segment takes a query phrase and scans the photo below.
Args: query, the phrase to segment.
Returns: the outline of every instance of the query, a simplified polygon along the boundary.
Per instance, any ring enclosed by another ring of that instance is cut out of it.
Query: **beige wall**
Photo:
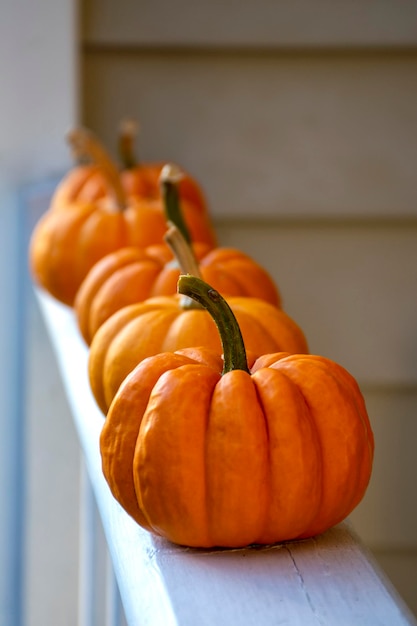
[[[134,3],[90,0],[85,7],[83,56],[83,119],[111,148],[115,145],[118,120],[129,114],[141,122],[140,151],[143,159],[176,160],[199,178],[206,191],[221,243],[242,248],[269,268],[282,290],[285,307],[305,330],[312,350],[337,360],[356,376],[364,392],[376,438],[376,459],[369,493],[350,519],[416,613],[417,547],[417,501],[415,495],[417,418],[417,188],[414,177],[417,160],[417,3],[363,2],[356,11],[353,3],[301,2],[280,4],[268,2],[219,4],[179,2],[174,13],[170,4],[160,0],[144,7]]]

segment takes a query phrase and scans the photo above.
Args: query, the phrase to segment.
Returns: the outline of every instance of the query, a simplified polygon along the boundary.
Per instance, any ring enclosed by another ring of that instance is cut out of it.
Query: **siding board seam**
[[[222,56],[227,55],[250,56],[257,56],[262,57],[274,55],[297,57],[302,57],[306,56],[316,58],[350,58],[368,56],[373,57],[400,58],[417,56],[417,45],[362,45],[357,46],[348,44],[334,45],[302,45],[268,44],[231,44],[187,43],[166,43],[162,41],[149,42],[127,42],[97,41],[86,39],[81,43],[81,52],[85,54],[110,54],[114,55],[123,54],[140,54],[187,55],[199,55]]]
[[[417,216],[367,216],[363,217],[357,216],[345,216],[341,217],[335,216],[313,216],[313,217],[301,216],[293,217],[289,216],[265,217],[261,216],[249,217],[244,216],[234,217],[213,217],[213,221],[216,228],[229,228],[238,226],[241,229],[260,230],[265,228],[294,229],[332,229],[336,228],[341,229],[348,229],[389,230],[417,229]]]

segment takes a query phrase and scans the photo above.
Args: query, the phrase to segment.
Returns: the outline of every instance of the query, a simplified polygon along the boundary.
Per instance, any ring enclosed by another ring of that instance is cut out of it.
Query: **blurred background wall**
[[[112,0],[84,0],[78,14],[71,2],[37,1],[39,32],[49,32],[49,53],[38,59],[52,69],[45,84],[34,78],[27,103],[32,113],[25,123],[29,135],[39,128],[28,154],[23,139],[16,149],[24,175],[44,154],[58,155],[29,178],[39,180],[65,168],[64,132],[77,120],[94,130],[115,155],[118,124],[123,117],[134,116],[141,125],[137,152],[143,160],[174,160],[197,177],[204,186],[221,243],[242,248],[268,268],[280,287],[286,311],[304,328],[311,350],[340,362],[357,378],[365,396],[376,439],[376,455],[372,481],[364,500],[351,517],[353,525],[413,610],[417,613],[417,504],[415,483],[417,474],[417,200],[415,169],[417,158],[417,2],[332,2],[325,0],[278,3],[267,0],[222,3]],[[50,623],[75,624],[74,599],[77,583],[77,528],[78,450],[71,420],[36,305],[28,311],[26,412],[27,480],[24,587],[27,625]],[[43,37],[34,48],[37,30],[33,25],[24,39],[32,52],[46,44]]]
[[[67,569],[75,543],[71,541],[71,526],[59,522],[71,519],[71,499],[65,482],[55,484],[54,480],[64,476],[66,457],[62,455],[57,464],[52,463],[68,433],[73,437],[70,422],[65,422],[66,404],[61,393],[48,393],[58,385],[53,361],[42,360],[42,353],[49,347],[42,326],[31,324],[37,310],[26,301],[26,252],[22,198],[23,188],[60,173],[69,166],[68,153],[62,139],[64,130],[74,123],[78,114],[78,22],[74,4],[66,0],[20,0],[2,3],[0,23],[0,393],[2,409],[0,413],[0,625],[20,626],[28,613],[28,623],[45,624],[60,624],[61,611],[75,602],[73,596],[53,609],[55,592],[61,598],[74,590],[70,583],[66,589],[63,571]],[[40,367],[44,368],[35,395],[27,391]],[[77,457],[73,457],[68,465],[78,472]],[[66,505],[61,513],[58,504],[60,492]],[[69,554],[63,537],[70,537]],[[36,356],[30,357],[36,346]],[[49,615],[48,605],[53,607]],[[72,578],[77,576],[74,568]]]

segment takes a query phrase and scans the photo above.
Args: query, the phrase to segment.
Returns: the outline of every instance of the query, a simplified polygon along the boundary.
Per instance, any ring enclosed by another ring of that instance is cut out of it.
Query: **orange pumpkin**
[[[50,208],[56,210],[71,208],[74,203],[91,203],[103,198],[112,191],[112,182],[109,187],[108,173],[103,173],[103,158],[105,170],[110,160],[109,156],[90,130],[77,129],[67,133],[67,140],[74,158],[79,163],[69,171],[58,184],[51,200]],[[90,141],[80,141],[80,134],[88,134]],[[93,151],[90,150],[93,145]]]
[[[70,170],[58,184],[51,200],[50,208],[57,210],[66,208],[76,202],[93,202],[98,199],[104,197],[109,191],[106,181],[97,165],[88,163],[77,165]]]
[[[88,272],[97,261],[107,254],[125,246],[144,247],[161,242],[166,229],[164,204],[159,200],[141,200],[134,197],[126,199],[117,171],[110,162],[104,162],[103,167],[113,191],[113,196],[104,198],[94,203],[74,203],[72,210],[64,211],[48,210],[36,225],[31,238],[29,254],[30,267],[34,280],[55,297],[66,304],[72,305],[77,291]],[[208,220],[195,205],[183,201],[182,208],[185,222],[194,241],[202,241],[211,246],[216,245],[214,232]],[[77,136],[79,141],[88,143],[92,149],[101,153],[101,148],[96,146],[93,139],[88,133],[81,133]]]
[[[215,324],[206,310],[177,295],[150,298],[140,303],[126,306],[115,313],[98,329],[90,345],[89,358],[89,378],[92,391],[99,407],[105,413],[124,378],[131,372],[138,363],[149,356],[165,351],[172,351],[196,345],[208,347],[221,354],[221,344]],[[230,297],[228,301],[240,325],[248,350],[258,355],[268,352],[285,350],[291,352],[308,353],[308,348],[304,334],[296,322],[282,310],[267,302],[256,298],[240,297]]]
[[[161,244],[148,247],[144,249],[136,247],[124,247],[103,257],[90,270],[79,287],[74,302],[74,309],[81,334],[88,345],[98,329],[113,313],[127,305],[145,300],[153,295],[153,286],[163,268],[172,258],[169,248]]]
[[[180,291],[196,298],[206,306],[216,320],[224,347],[224,362],[216,355],[196,348],[175,353],[163,353],[142,361],[126,379],[113,400],[104,423],[100,439],[103,472],[114,496],[129,514],[143,527],[178,544],[201,548],[222,547],[240,548],[250,544],[267,544],[317,535],[343,520],[363,498],[371,475],[374,441],[363,397],[355,379],[340,365],[321,356],[305,355],[271,354],[260,357],[249,371],[243,340],[233,315],[220,296],[206,284],[196,285],[194,277],[180,277]]]
[[[95,202],[109,193],[109,185],[100,165],[91,161],[91,154],[85,154],[85,146],[80,145],[75,134],[70,132],[67,138],[74,156],[78,164],[69,171],[57,185],[51,201],[51,208],[57,209],[66,208],[76,202]],[[119,155],[122,161],[122,168],[120,173],[122,185],[127,196],[135,196],[145,199],[160,200],[160,189],[159,178],[165,163],[156,163],[138,162],[133,149],[133,145],[137,130],[137,124],[131,120],[122,120],[119,131]],[[183,170],[183,177],[179,184],[179,189],[181,198],[198,206],[203,212],[208,213],[207,203],[202,189],[198,182],[190,175]]]
[[[143,251],[133,248],[124,248],[106,256],[93,266],[78,290],[74,304],[78,325],[85,341],[89,344],[100,326],[114,313],[125,306],[159,295],[171,295],[175,293],[180,272],[199,275],[225,296],[246,296],[261,298],[280,308],[281,300],[278,289],[267,271],[246,254],[234,248],[215,248],[211,250],[204,244],[194,244],[194,256],[179,231],[173,225],[165,237],[175,251],[179,264],[174,262],[168,248],[163,246],[153,246]]]

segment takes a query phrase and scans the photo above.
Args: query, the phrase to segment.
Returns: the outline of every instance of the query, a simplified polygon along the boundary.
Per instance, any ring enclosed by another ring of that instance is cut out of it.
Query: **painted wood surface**
[[[384,577],[346,522],[313,539],[256,549],[207,551],[182,548],[155,537],[136,525],[112,497],[102,474],[98,440],[104,418],[96,406],[88,385],[87,372],[88,352],[77,329],[72,310],[58,303],[45,294],[38,291],[37,296],[54,349],[72,411],[82,450],[101,516],[129,626],[145,625],[152,626],[236,625],[245,626],[287,624],[305,626],[310,624],[319,625],[403,626],[417,623],[392,586]]]
[[[354,2],[325,0],[294,0],[290,2],[275,2],[271,0],[257,0],[212,2],[179,0],[174,4],[168,0],[154,0],[150,2],[135,2],[131,0],[87,0],[83,4],[85,33],[85,41],[104,44],[150,45],[211,46],[245,46],[261,48],[272,47],[308,47],[325,48],[331,46],[402,46],[415,44],[417,37],[417,2],[413,0],[387,0]]]

